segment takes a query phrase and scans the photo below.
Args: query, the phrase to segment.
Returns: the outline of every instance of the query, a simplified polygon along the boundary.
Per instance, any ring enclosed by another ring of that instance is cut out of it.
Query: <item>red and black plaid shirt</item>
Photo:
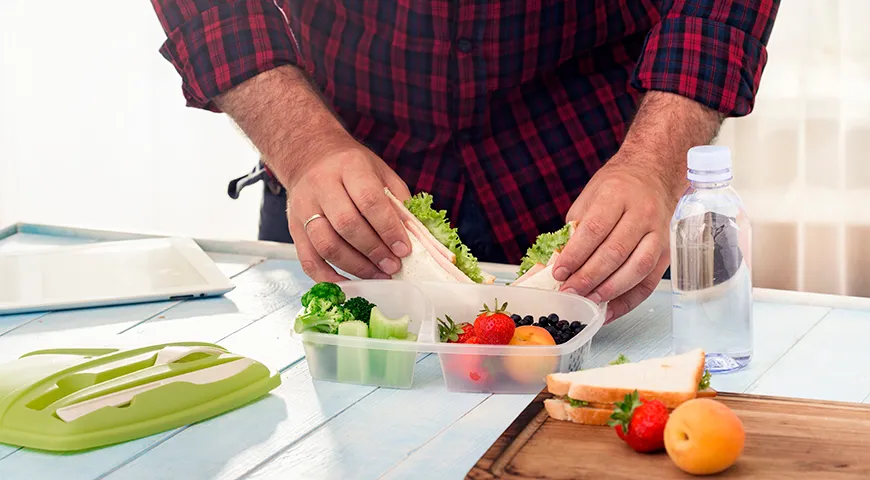
[[[283,64],[299,65],[314,79],[354,136],[388,162],[414,191],[426,190],[455,218],[465,188],[473,188],[507,259],[516,262],[539,233],[559,229],[571,204],[594,172],[618,150],[643,91],[656,90],[681,94],[732,117],[750,113],[767,57],[766,46],[780,0],[507,0],[486,2],[461,0],[151,0],[168,38],[160,51],[179,71],[188,105],[218,111],[210,99],[258,73]]]

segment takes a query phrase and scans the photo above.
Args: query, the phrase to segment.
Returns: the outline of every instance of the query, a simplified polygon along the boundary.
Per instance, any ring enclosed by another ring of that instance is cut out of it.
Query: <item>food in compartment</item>
[[[474,328],[475,334],[481,344],[502,345],[507,345],[513,337],[516,327],[513,320],[507,312],[507,301],[499,306],[497,298],[494,305],[496,308],[492,309],[484,303],[484,307],[480,312],[474,321]]]
[[[555,291],[559,291],[563,283],[556,280],[553,276],[553,267],[560,253],[577,228],[578,222],[572,221],[567,223],[560,229],[554,232],[550,232],[539,235],[535,242],[527,251],[521,262],[516,279],[509,285]]]
[[[524,326],[537,326],[545,329],[553,338],[558,346],[569,341],[585,329],[587,324],[577,321],[570,321],[565,319],[561,319],[557,313],[551,313],[546,316],[540,316],[536,321],[532,315],[521,316],[518,314],[512,314],[512,318],[517,327]]]
[[[304,310],[297,315],[294,324],[294,331],[301,334],[306,331],[344,336],[412,342],[416,342],[418,337],[410,329],[411,318],[406,314],[396,318],[388,317],[370,300],[357,296],[349,299],[339,285],[331,282],[319,282],[312,287],[300,298]],[[375,347],[336,345],[334,361],[337,381],[348,383],[401,385],[412,375],[417,352],[409,351],[379,350]]]
[[[402,203],[389,189],[385,189],[385,193],[391,201],[404,225],[410,241],[411,253],[402,259],[402,267],[392,278],[398,280],[416,280],[490,284],[494,283],[495,277],[481,269],[477,259],[459,237],[457,229],[451,226],[444,210],[434,210],[433,205],[433,197],[426,192],[419,192]]]

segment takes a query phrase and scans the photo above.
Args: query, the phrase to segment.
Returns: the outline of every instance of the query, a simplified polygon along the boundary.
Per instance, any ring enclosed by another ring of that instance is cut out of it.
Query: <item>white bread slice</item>
[[[543,402],[549,416],[557,420],[569,421],[581,424],[592,425],[607,425],[611,415],[613,412],[613,408],[609,409],[586,407],[572,407],[569,403],[559,399],[547,399]]]
[[[391,277],[396,280],[411,281],[417,280],[455,282],[459,281],[456,277],[449,272],[443,267],[439,263],[417,238],[412,232],[408,231],[408,235],[411,245],[411,253],[402,259],[402,265],[400,270]],[[469,278],[467,282],[472,282]]]
[[[621,401],[636,389],[641,397],[659,400],[669,408],[673,408],[686,401],[698,397],[698,386],[703,375],[705,355],[703,349],[696,349],[686,353],[665,357],[648,359],[633,363],[614,365],[568,373],[549,374],[546,379],[548,390],[552,394],[593,403],[609,404]]]
[[[563,283],[556,280],[553,276],[553,265],[549,264],[536,273],[520,282],[515,282],[511,284],[518,287],[533,288],[551,291],[559,291]]]

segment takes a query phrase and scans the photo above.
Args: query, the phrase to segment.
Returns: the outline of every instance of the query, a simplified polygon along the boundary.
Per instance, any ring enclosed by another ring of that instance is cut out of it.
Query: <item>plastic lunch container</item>
[[[548,373],[575,371],[580,369],[588,355],[592,339],[604,323],[604,308],[580,296],[522,287],[438,282],[405,282],[390,280],[355,280],[339,284],[348,297],[361,296],[374,303],[388,317],[398,317],[408,313],[411,320],[409,330],[418,336],[417,342],[364,338],[305,332],[301,336],[310,372],[314,379],[397,388],[411,388],[418,353],[438,353],[447,390],[458,392],[499,393],[539,393],[545,386],[545,378]],[[508,302],[507,312],[536,318],[555,313],[562,319],[584,323],[586,327],[569,341],[561,345],[545,346],[471,345],[440,342],[437,321],[449,316],[456,322],[473,322],[485,303],[495,308],[496,298],[499,305]]]

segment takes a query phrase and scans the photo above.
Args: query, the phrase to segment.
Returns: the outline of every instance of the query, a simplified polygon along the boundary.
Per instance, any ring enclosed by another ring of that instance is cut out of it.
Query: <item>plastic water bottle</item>
[[[706,354],[706,367],[712,373],[727,373],[743,368],[750,362],[753,352],[753,320],[751,266],[751,227],[740,198],[730,184],[732,177],[732,163],[730,149],[720,146],[700,146],[689,149],[687,177],[691,184],[677,205],[670,227],[671,275],[673,298],[672,340],[674,353],[683,353],[695,348],[702,348]]]

